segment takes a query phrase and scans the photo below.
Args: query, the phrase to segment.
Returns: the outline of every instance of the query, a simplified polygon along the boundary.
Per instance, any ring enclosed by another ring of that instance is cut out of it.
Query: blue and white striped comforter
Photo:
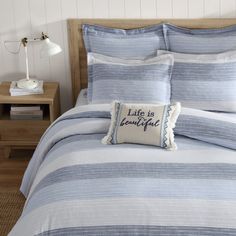
[[[27,199],[22,215],[10,234],[19,236],[46,235],[105,235],[110,236],[117,235],[166,235],[184,236],[189,235],[210,235],[215,236],[236,235],[236,154],[234,150],[179,136],[175,137],[179,150],[173,153],[156,147],[130,144],[114,145],[102,145],[101,141],[108,129],[110,124],[109,105],[88,105],[75,108],[64,115],[48,129],[37,148],[25,174],[21,188]],[[177,124],[176,128],[180,133],[182,126]],[[180,118],[180,124],[186,109]]]

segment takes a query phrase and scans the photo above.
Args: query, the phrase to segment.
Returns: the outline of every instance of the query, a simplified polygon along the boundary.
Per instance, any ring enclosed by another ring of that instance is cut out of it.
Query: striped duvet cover
[[[41,140],[27,169],[22,183],[21,190],[27,198],[22,215],[10,233],[17,236],[48,235],[94,235],[104,236],[133,235],[175,235],[179,236],[192,235],[222,236],[227,235],[236,235],[236,151],[204,142],[180,136],[175,137],[179,150],[174,152],[167,151],[156,147],[130,144],[114,145],[102,145],[101,141],[110,126],[110,107],[106,105],[87,105],[81,107],[77,107],[66,113],[49,128]],[[180,133],[182,128],[177,125]]]

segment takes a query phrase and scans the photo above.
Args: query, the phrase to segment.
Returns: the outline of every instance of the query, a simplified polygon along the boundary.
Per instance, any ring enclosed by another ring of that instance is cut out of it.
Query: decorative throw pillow
[[[89,103],[110,103],[115,100],[118,100],[123,102],[150,103],[170,104],[170,97],[171,93],[170,84],[172,69],[174,61],[172,55],[164,55],[144,60],[128,60],[105,56],[100,54],[92,53],[88,53],[88,99]]]
[[[219,53],[232,50],[236,50],[236,25],[231,26],[222,28],[214,29],[190,29],[169,24],[163,24],[163,33],[165,38],[166,46],[167,50],[175,52],[200,54],[205,53]]]
[[[126,30],[106,27],[95,25],[83,24],[83,36],[86,49],[87,52],[99,53],[104,55],[126,59],[144,59],[148,57],[152,57],[156,55],[156,51],[159,49],[166,49],[164,40],[162,24],[150,26],[142,28]]]
[[[181,102],[182,106],[197,109],[213,111],[236,112],[236,51],[231,51],[218,54],[191,54],[177,53],[166,51],[158,50],[158,55],[162,55],[166,53],[171,53],[174,57],[174,63],[171,82],[171,101],[174,102],[176,101]]]
[[[180,112],[181,108],[180,103],[175,103],[168,105],[163,106],[154,104],[136,104],[122,103],[115,101],[114,103],[113,101],[111,123],[107,136],[103,137],[102,143],[107,144],[132,143],[151,145],[159,146],[171,150],[176,150],[177,146],[174,141],[174,136],[173,129]]]

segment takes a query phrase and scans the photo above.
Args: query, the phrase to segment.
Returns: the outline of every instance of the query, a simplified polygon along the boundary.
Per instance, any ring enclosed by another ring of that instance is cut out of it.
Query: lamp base
[[[18,81],[17,82],[17,87],[23,89],[34,89],[38,87],[39,85],[39,81],[35,79],[28,79],[24,78],[26,79],[22,79]]]

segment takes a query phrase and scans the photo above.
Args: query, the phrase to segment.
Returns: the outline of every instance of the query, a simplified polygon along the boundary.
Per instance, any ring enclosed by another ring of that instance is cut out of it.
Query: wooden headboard
[[[95,24],[100,25],[117,28],[128,29],[137,28],[160,23],[171,23],[179,26],[191,28],[218,28],[232,25],[236,23],[236,19],[188,19],[184,20],[182,19],[178,20],[172,19],[168,20],[168,19],[163,20],[159,19],[110,19],[69,19],[68,22],[69,46],[71,73],[72,89],[73,101],[75,102],[79,93],[81,89],[87,87],[87,58],[82,35],[82,25],[86,23],[89,24]]]

